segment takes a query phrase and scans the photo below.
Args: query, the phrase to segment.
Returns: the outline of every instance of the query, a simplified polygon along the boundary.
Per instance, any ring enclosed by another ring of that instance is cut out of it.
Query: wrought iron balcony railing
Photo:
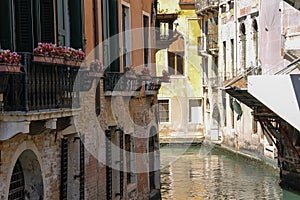
[[[218,34],[216,33],[212,34],[208,34],[205,36],[198,37],[198,53],[201,54],[201,52],[210,52],[212,50],[217,50],[218,48]]]
[[[127,94],[129,94],[136,91],[140,91],[143,86],[144,86],[146,94],[148,92],[156,92],[159,90],[161,82],[159,77],[152,77],[148,76],[147,80],[143,78],[143,75],[133,75],[136,77],[128,77],[125,73],[111,72],[106,72],[104,76],[104,91],[107,92],[131,92]]]
[[[18,73],[8,73],[0,72],[0,94],[3,96],[1,104],[1,108],[2,112],[11,111],[30,111],[48,109],[55,109],[66,108],[79,107],[79,81],[75,81],[80,68],[66,64],[58,64],[43,62],[37,62],[33,61],[33,56],[30,54],[22,54],[22,72]]]
[[[204,12],[208,10],[211,11],[216,11],[218,10],[218,6],[220,2],[220,0],[195,0],[195,10],[197,14],[201,14],[199,13]]]

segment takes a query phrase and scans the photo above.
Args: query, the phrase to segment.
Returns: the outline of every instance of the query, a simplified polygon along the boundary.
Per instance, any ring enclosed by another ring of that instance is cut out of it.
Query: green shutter
[[[65,45],[66,41],[66,33],[65,26],[64,7],[64,0],[58,0],[57,3],[57,20],[58,36],[58,44],[61,45]]]
[[[53,0],[42,0],[41,3],[40,8],[41,26],[41,41],[44,42],[50,42],[54,43],[54,22]]]
[[[13,49],[12,41],[11,16],[11,0],[1,0],[0,13],[0,28],[1,26],[0,34],[0,47],[3,49]]]
[[[31,0],[15,0],[15,26],[16,47],[16,51],[25,52],[27,51],[32,52],[33,48],[33,42],[32,21],[32,13]]]
[[[79,48],[84,49],[84,28],[83,23],[84,19],[83,12],[83,1],[81,0],[71,0],[70,2],[69,0],[70,18],[70,30],[71,36],[70,40],[71,42],[71,46],[74,48]]]
[[[117,72],[121,71],[120,70],[120,60],[119,55],[120,57],[119,51],[120,47],[119,46],[119,37],[112,37],[114,36],[118,34],[119,34],[119,29],[118,24],[119,26],[118,17],[118,0],[110,0],[108,1],[109,9],[109,16],[115,16],[109,18],[109,35],[111,39],[110,40],[110,54],[111,58],[110,63],[110,71]]]

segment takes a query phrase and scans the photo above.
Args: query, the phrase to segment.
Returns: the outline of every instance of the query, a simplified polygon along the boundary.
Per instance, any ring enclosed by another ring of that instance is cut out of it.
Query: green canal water
[[[276,172],[269,168],[260,166],[255,163],[239,159],[235,156],[218,150],[214,150],[206,149],[202,146],[171,146],[167,145],[161,147],[161,189],[162,199],[171,200],[191,200],[210,199],[214,200],[233,199],[273,199],[296,200],[300,200],[300,195],[282,189],[279,185],[279,177]]]

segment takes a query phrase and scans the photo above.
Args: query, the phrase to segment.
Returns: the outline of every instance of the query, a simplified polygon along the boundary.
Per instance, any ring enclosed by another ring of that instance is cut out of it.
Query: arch
[[[42,198],[45,197],[45,190],[44,188],[45,184],[45,180],[44,171],[42,167],[42,162],[40,154],[37,148],[33,142],[31,141],[25,141],[19,145],[14,154],[12,157],[11,161],[12,161],[8,169],[6,185],[9,187],[11,182],[11,178],[13,174],[13,171],[18,162],[19,162],[22,169],[24,173],[25,185],[25,190],[30,192],[29,184],[36,184],[31,189],[35,189],[40,192],[39,193],[39,194]],[[34,167],[35,167],[35,169],[36,173],[28,173],[28,169],[29,170]],[[9,188],[8,188],[5,193],[6,199],[8,199],[9,193]],[[35,182],[29,182],[31,181],[27,180],[31,178],[36,178]],[[38,185],[43,187],[41,187],[37,188]],[[33,199],[33,194],[32,197]]]

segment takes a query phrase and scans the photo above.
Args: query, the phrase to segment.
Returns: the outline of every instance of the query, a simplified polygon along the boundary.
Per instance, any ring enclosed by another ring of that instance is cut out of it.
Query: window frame
[[[159,124],[171,124],[171,120],[172,122],[171,117],[171,99],[169,98],[160,98],[162,99],[158,99],[158,106],[159,120]],[[168,121],[161,121],[161,117],[160,112],[161,114],[160,105],[160,101],[168,101]]]
[[[189,98],[188,101],[188,124],[194,124],[199,125],[203,124],[203,98]],[[199,104],[200,106],[192,106],[195,107],[200,107],[200,111],[201,110],[199,114],[200,118],[200,121],[198,122],[192,122],[191,109],[192,108],[191,105],[191,101],[195,101],[196,100],[200,102],[200,104]]]
[[[150,30],[151,32],[150,25],[151,25],[150,18],[150,14],[144,11],[142,11],[142,18],[143,34],[143,63],[145,67],[150,67],[151,63],[151,39]],[[148,21],[148,25],[145,26],[144,22],[144,18],[147,17]],[[147,43],[145,40],[145,35],[146,33],[147,35]],[[145,61],[146,55],[145,56],[146,52],[148,54],[147,57],[147,61]],[[145,27],[149,28],[147,29],[149,30],[145,33]],[[145,45],[148,45],[148,48],[145,48]]]
[[[168,71],[171,76],[175,76],[180,77],[185,76],[185,63],[184,52],[173,52],[167,51],[167,53]],[[182,61],[182,72],[181,74],[178,70],[178,57],[181,57]],[[173,66],[170,65],[170,55],[174,55],[174,61]],[[171,67],[174,71],[174,73],[169,70]]]
[[[124,1],[122,1],[121,6],[121,14],[122,32],[122,61],[123,71],[126,66],[130,66],[132,63],[132,53],[131,55],[132,43],[131,45],[132,40],[130,32],[131,26],[131,13],[130,4]],[[126,22],[126,20],[123,19],[123,14],[124,8],[127,9],[128,13],[128,22]],[[123,24],[124,22],[125,21],[125,25]],[[128,25],[128,27],[125,26]],[[126,24],[127,23],[129,24]]]

